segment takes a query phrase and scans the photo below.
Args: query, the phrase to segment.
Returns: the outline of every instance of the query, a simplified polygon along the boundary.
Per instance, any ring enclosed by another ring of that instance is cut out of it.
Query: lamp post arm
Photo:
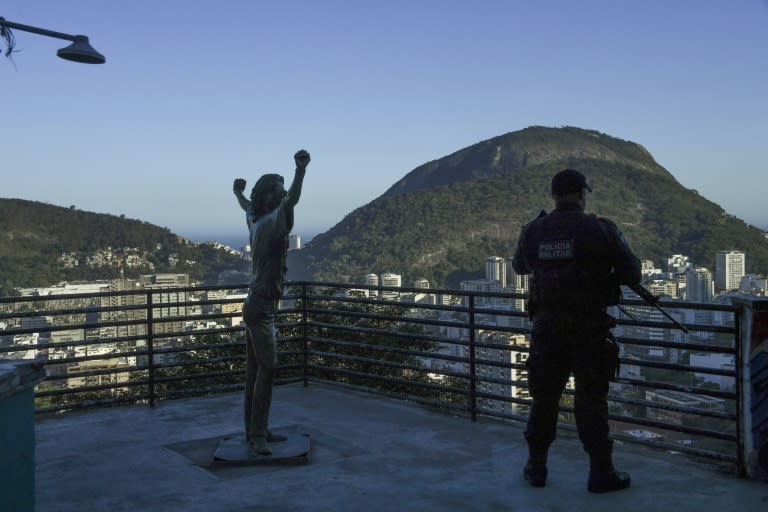
[[[77,36],[31,26],[12,22],[0,17],[0,25],[9,28],[28,32],[46,36],[75,42],[74,41]]]

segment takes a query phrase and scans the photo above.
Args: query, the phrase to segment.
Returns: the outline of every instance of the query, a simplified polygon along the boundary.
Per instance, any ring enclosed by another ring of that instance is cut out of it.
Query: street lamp
[[[106,60],[104,56],[97,51],[91,46],[87,37],[83,35],[71,35],[8,21],[0,16],[0,27],[5,32],[9,29],[15,29],[55,38],[71,41],[72,44],[58,50],[57,54],[60,58],[76,62],[91,64],[103,64]]]

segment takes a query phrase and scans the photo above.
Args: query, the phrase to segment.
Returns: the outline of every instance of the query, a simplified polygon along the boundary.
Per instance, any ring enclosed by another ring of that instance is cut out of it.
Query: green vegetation
[[[427,383],[428,379],[417,356],[406,352],[410,351],[428,354],[436,348],[433,342],[417,338],[424,331],[420,325],[407,322],[407,306],[384,304],[368,305],[342,301],[328,297],[328,301],[313,299],[308,306],[313,311],[309,318],[311,326],[308,332],[312,354],[313,373],[325,379],[395,392],[426,395],[430,392],[411,387],[411,383]]]

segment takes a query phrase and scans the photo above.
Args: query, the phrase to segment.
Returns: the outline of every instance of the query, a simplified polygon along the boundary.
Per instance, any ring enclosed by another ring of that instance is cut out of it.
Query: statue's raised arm
[[[240,178],[234,179],[233,187],[233,191],[237,199],[240,206],[246,213],[246,222],[250,230],[252,215],[252,203],[244,196],[244,192],[246,185],[246,180]]]
[[[294,179],[288,192],[287,201],[290,207],[294,206],[298,203],[300,196],[306,169],[311,159],[310,155],[306,150],[302,149],[295,153],[294,158],[296,166]]]
[[[245,189],[246,185],[246,180],[240,178],[234,179],[233,187],[233,191],[242,209],[246,211],[251,206],[251,202],[245,197],[243,193]]]

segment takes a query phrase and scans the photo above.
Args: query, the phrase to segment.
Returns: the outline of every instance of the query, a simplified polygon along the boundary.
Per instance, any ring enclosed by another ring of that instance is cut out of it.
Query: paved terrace
[[[587,460],[574,433],[562,432],[551,453],[549,483],[545,489],[529,488],[520,473],[527,453],[520,424],[481,419],[476,423],[397,400],[312,382],[308,388],[296,385],[276,387],[272,424],[311,435],[312,449],[308,464],[271,466],[209,466],[218,438],[241,431],[242,397],[239,393],[160,402],[156,408],[137,406],[77,412],[39,418],[36,425],[37,453],[37,512],[98,511],[206,511],[433,511],[612,511],[768,511],[768,484],[745,480],[682,456],[632,444],[616,445],[616,466],[632,473],[632,488],[618,493],[595,495],[586,492]]]

